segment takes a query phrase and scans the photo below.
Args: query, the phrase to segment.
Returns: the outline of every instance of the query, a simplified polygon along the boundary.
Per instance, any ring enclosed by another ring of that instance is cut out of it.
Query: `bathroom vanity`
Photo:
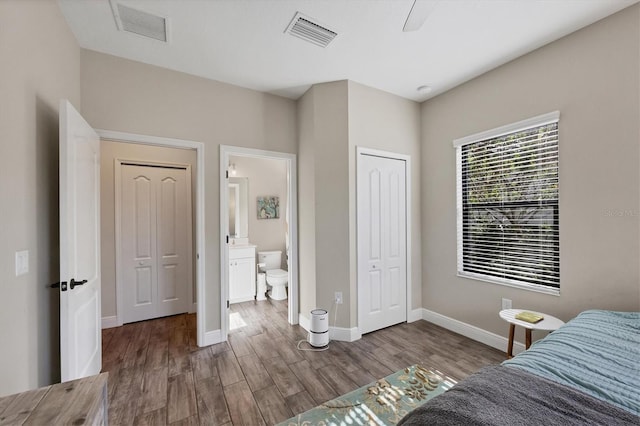
[[[229,250],[229,303],[236,303],[254,300],[256,293],[256,245],[245,244],[247,245],[230,245]]]

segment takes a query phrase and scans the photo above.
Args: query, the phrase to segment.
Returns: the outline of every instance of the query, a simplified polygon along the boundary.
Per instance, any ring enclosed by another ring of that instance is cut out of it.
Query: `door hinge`
[[[227,309],[231,308],[230,307],[230,304],[228,299],[227,301]]]
[[[227,234],[226,239],[226,243],[229,244],[229,237]]]
[[[226,177],[228,180],[229,176],[229,173],[227,169],[226,173]]]

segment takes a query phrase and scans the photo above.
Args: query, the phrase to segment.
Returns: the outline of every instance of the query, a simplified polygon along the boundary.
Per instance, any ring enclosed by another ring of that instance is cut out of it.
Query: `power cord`
[[[328,343],[325,347],[321,348],[316,348],[311,346],[309,342],[310,338],[310,333],[309,331],[307,340],[302,339],[298,341],[297,348],[300,351],[305,351],[318,352],[325,351],[329,349],[330,343]],[[337,322],[337,317],[338,305],[334,302],[332,305],[334,312],[334,328]],[[307,343],[310,347],[304,348],[300,346],[304,343]]]
[[[303,339],[299,341],[297,345],[297,349],[300,351],[305,351],[318,352],[325,351],[329,349],[329,344],[326,346],[322,348],[318,348],[312,347],[308,341]],[[301,347],[302,343],[306,343],[311,347],[306,348]]]

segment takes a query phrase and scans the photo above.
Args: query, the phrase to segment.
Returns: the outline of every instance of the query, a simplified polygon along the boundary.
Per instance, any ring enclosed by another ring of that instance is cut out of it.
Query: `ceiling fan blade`
[[[416,31],[420,29],[428,17],[435,8],[439,0],[414,0],[413,5],[408,15],[403,28],[404,32]]]

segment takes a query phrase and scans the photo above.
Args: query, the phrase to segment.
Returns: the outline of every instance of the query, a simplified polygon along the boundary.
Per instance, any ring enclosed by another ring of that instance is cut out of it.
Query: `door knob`
[[[70,281],[70,288],[73,289],[74,289],[75,286],[79,286],[84,284],[88,282],[87,280],[76,281],[76,280],[72,278]]]
[[[60,288],[62,292],[63,291],[67,291],[67,282],[65,281],[61,281],[63,282],[56,282],[49,285],[47,287],[54,289]]]

